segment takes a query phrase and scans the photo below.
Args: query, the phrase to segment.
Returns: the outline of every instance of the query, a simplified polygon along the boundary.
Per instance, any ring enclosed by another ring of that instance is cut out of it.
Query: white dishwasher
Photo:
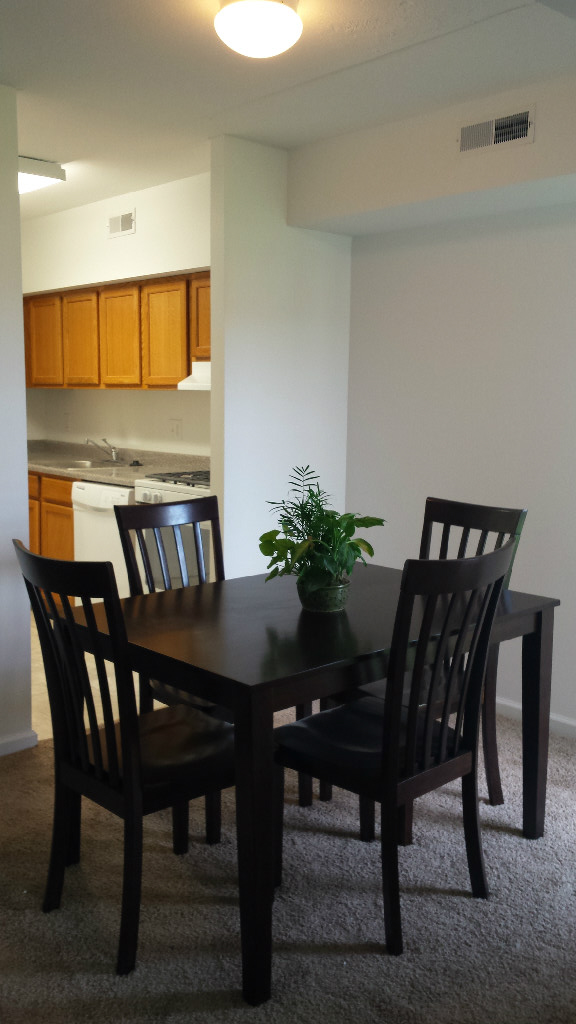
[[[103,484],[83,481],[77,481],[72,484],[72,498],[74,525],[74,557],[76,561],[109,561],[113,564],[120,597],[129,596],[129,586],[116,518],[113,505],[135,504],[134,487]]]

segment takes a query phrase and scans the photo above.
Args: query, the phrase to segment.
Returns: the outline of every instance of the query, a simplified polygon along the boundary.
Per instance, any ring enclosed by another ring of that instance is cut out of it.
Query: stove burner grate
[[[181,484],[187,486],[201,486],[208,487],[210,484],[210,474],[209,470],[199,470],[195,471],[169,472],[156,473],[147,475],[146,479],[155,480],[159,482]]]

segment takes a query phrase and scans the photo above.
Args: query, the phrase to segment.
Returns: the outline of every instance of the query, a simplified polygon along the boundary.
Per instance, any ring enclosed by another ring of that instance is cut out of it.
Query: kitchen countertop
[[[126,486],[133,486],[135,481],[152,473],[167,471],[185,471],[210,469],[210,458],[206,456],[178,454],[134,449],[119,449],[119,461],[114,462],[93,445],[42,440],[28,441],[28,472],[55,475],[66,478]],[[90,461],[90,467],[76,465],[79,461]],[[140,462],[137,466],[130,465],[135,461]]]

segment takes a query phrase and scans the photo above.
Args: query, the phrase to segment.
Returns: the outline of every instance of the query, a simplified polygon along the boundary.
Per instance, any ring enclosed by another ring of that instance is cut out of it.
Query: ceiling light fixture
[[[34,158],[19,156],[18,161],[18,192],[21,194],[37,190],[66,180],[66,171],[57,163]]]
[[[300,37],[303,26],[296,9],[299,0],[221,0],[221,8],[214,20],[215,30],[222,41],[233,50],[245,56],[256,58],[265,58],[277,55],[285,51],[295,44]]]

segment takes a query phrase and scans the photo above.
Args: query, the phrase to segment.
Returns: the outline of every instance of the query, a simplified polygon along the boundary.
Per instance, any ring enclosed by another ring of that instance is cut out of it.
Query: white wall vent
[[[529,111],[524,111],[470,125],[462,126],[460,130],[460,152],[464,152],[514,142],[530,143],[534,141],[534,119]]]
[[[127,234],[135,233],[136,228],[135,215],[135,210],[109,218],[108,223],[108,238],[116,237]]]

